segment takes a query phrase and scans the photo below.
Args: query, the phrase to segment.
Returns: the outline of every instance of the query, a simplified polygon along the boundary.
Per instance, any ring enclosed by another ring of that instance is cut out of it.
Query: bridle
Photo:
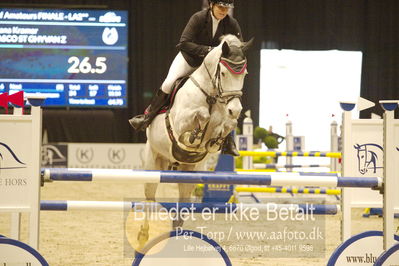
[[[204,66],[207,72],[208,76],[212,83],[213,88],[217,91],[215,94],[208,93],[207,91],[202,88],[192,75],[190,75],[190,79],[200,90],[206,97],[206,101],[210,107],[217,102],[224,103],[222,104],[227,104],[235,98],[241,98],[242,94],[242,90],[229,91],[225,92],[222,87],[221,82],[220,64],[223,64],[231,73],[239,75],[245,72],[247,64],[246,58],[238,62],[235,62],[227,58],[220,57],[217,67],[216,72],[213,78],[209,70],[204,61]]]

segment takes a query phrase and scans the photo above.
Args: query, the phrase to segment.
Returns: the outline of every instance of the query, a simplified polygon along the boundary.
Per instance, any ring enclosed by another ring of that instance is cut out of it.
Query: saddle
[[[189,76],[185,76],[176,80],[173,86],[173,90],[166,103],[158,112],[158,114],[164,113],[173,106],[175,96],[177,92],[185,83],[189,78]]]

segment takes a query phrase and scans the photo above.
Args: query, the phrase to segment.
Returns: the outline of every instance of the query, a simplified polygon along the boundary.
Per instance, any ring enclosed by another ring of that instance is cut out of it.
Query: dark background
[[[255,125],[259,122],[259,86],[260,48],[311,50],[328,50],[333,49],[363,52],[363,59],[361,83],[361,96],[375,102],[385,99],[399,99],[399,1],[395,0],[236,0],[234,14],[241,26],[245,41],[255,36],[255,45],[248,55],[248,68],[249,74],[244,85],[243,110],[251,109]],[[177,51],[175,46],[186,23],[192,14],[201,9],[202,1],[197,0],[50,0],[45,1],[9,0],[0,2],[0,6],[13,7],[98,8],[129,10],[129,59],[128,108],[111,110],[99,109],[44,109],[43,125],[48,134],[49,142],[141,142],[145,141],[145,134],[133,132],[127,121],[130,117],[143,111],[150,101],[152,94],[161,84]],[[368,118],[371,112],[381,114],[381,108],[377,106],[361,113],[361,117]],[[277,100],[284,104],[283,96]]]

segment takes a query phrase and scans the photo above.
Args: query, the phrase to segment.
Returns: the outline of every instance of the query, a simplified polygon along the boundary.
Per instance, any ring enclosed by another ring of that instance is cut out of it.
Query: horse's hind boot
[[[147,111],[145,114],[141,114],[134,117],[129,120],[130,125],[137,131],[144,130],[150,125],[153,119],[154,119],[158,112],[167,102],[169,94],[164,93],[160,88],[156,93],[151,102],[151,103],[147,109]]]

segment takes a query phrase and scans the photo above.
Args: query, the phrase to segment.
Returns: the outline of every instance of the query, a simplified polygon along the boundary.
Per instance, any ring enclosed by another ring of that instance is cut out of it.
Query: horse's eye
[[[223,72],[221,72],[221,74],[224,78],[225,77],[225,73]]]

